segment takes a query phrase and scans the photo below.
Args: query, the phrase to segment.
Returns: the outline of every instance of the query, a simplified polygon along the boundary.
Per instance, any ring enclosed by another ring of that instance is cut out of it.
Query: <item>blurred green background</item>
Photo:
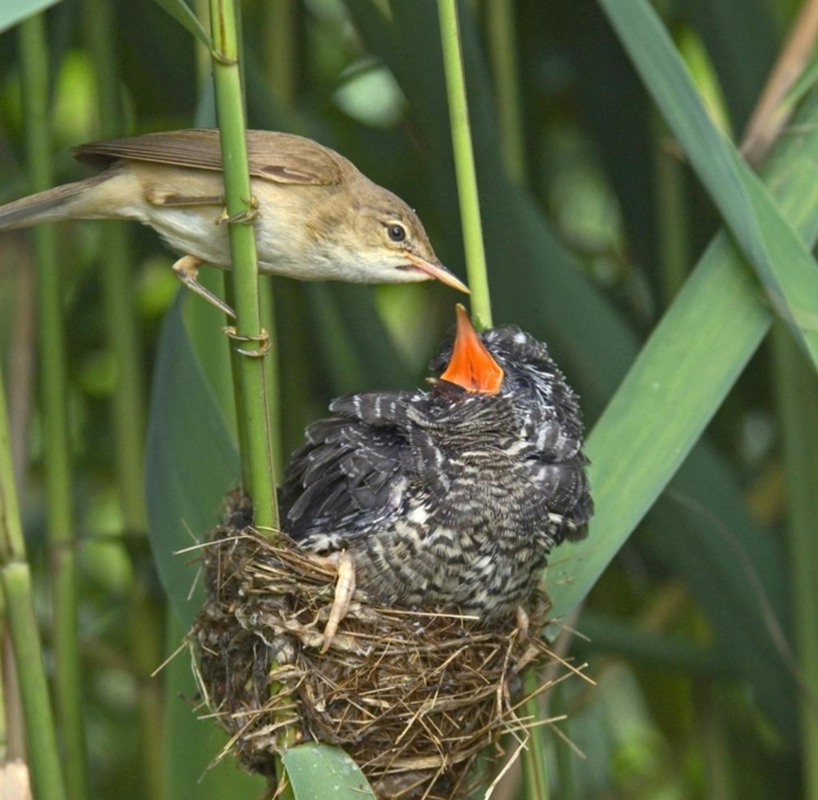
[[[571,680],[550,694],[548,713],[568,715],[546,738],[552,798],[818,798],[818,780],[805,777],[818,754],[815,670],[806,655],[818,588],[793,590],[796,569],[817,552],[794,544],[794,473],[808,505],[818,491],[818,474],[792,454],[818,440],[818,387],[812,369],[782,326],[753,355],[685,465],[597,582],[571,628],[579,632],[568,647],[597,685]],[[181,364],[189,362],[171,255],[149,229],[124,228],[127,291],[135,313],[139,363],[127,412],[140,446],[149,427],[147,471],[149,534],[127,491],[142,495],[142,453],[129,450],[128,462],[110,411],[124,371],[105,314],[106,223],[78,223],[59,227],[59,284],[66,315],[68,397],[76,514],[82,687],[92,798],[259,797],[260,784],[243,782],[229,759],[212,773],[205,770],[223,743],[213,724],[196,721],[188,701],[194,694],[186,651],[156,678],[148,674],[178,647],[196,602],[185,600],[196,575],[166,538],[192,544],[218,516],[222,492],[237,475],[228,429],[230,398],[219,317],[195,298],[184,298],[184,321],[204,372],[188,375]],[[688,165],[600,6],[587,0],[479,0],[461,3],[461,22],[495,324],[513,322],[544,340],[579,394],[590,430],[721,225],[721,214]],[[416,209],[442,262],[463,278],[465,270],[435,4],[429,0],[273,0],[242,4],[248,126],[304,134],[336,149]],[[99,137],[214,124],[207,53],[160,5],[144,0],[65,0],[46,13],[51,138],[56,183],[84,176],[67,148]],[[305,284],[264,278],[273,289],[278,350],[280,459],[298,446],[305,425],[323,414],[331,397],[353,390],[420,386],[430,357],[453,324],[454,292],[428,283],[393,288]],[[782,0],[667,0],[654,4],[719,128],[738,142],[801,4]],[[37,393],[37,323],[32,255],[26,231],[0,235],[0,341],[29,557],[35,569],[45,646],[52,638],[43,467],[49,449]],[[28,194],[19,37],[13,28],[0,34],[0,201]],[[179,526],[177,473],[198,469],[190,507]],[[636,479],[627,465],[617,474],[607,453],[605,481],[628,492]],[[509,782],[494,797],[524,796]],[[647,403],[644,423],[663,427]],[[559,573],[573,573],[570,553]]]

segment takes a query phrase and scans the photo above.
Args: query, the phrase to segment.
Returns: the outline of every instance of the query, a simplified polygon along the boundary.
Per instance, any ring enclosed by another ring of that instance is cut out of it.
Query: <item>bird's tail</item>
[[[103,174],[81,181],[67,184],[32,195],[7,204],[0,207],[0,230],[28,227],[42,223],[60,221],[78,216],[73,202],[81,194],[108,177]]]

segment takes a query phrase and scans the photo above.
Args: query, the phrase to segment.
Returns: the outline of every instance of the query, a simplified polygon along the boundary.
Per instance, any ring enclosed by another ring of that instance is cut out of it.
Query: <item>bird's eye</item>
[[[406,230],[401,224],[392,224],[387,227],[387,233],[390,239],[394,242],[401,242],[405,241],[407,235]]]

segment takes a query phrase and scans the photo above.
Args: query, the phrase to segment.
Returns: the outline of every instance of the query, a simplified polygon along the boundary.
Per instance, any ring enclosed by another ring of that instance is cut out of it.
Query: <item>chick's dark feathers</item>
[[[530,596],[547,553],[565,539],[581,538],[593,510],[581,447],[582,425],[577,399],[541,343],[511,325],[481,333],[482,342],[505,372],[499,395],[472,393],[440,381],[429,391],[364,393],[336,399],[329,408],[334,415],[308,427],[305,445],[293,455],[280,496],[284,530],[310,551],[325,553],[344,549],[354,558],[360,585],[388,603],[451,606],[489,618],[507,615]],[[447,345],[432,362],[432,371],[441,372],[452,354]]]

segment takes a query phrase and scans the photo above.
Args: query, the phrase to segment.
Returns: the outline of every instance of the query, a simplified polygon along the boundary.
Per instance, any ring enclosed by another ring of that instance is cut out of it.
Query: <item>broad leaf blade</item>
[[[0,33],[18,24],[24,20],[56,4],[60,0],[5,0],[0,6]]]
[[[6,0],[0,7],[0,33],[39,13],[59,2],[59,0]]]
[[[548,571],[555,616],[567,614],[581,601],[622,544],[647,512],[695,444],[765,334],[771,322],[771,314],[761,302],[754,282],[725,235],[719,236],[641,352],[589,437],[586,449],[592,463],[590,470],[596,508],[589,537],[579,544],[563,546],[559,552],[559,564]]]
[[[783,217],[766,189],[733,147],[714,126],[670,38],[650,5],[642,0],[624,3],[613,0],[599,0],[646,85],[683,148],[686,155],[760,279],[773,306],[784,319],[818,366],[818,355],[818,267],[803,242]]]
[[[560,558],[578,556],[580,564],[552,571],[551,578],[561,585],[553,592],[558,613],[570,613],[610,558],[603,553],[619,538],[624,541],[678,466],[769,327],[772,317],[732,240],[722,233],[716,238],[674,304],[654,332],[592,433],[588,444],[598,512],[592,524],[592,536],[581,544],[566,547]],[[806,241],[813,242],[818,234],[818,175],[812,154],[818,146],[814,125],[818,119],[818,99],[814,94],[798,116],[798,133],[783,142],[778,155],[772,159],[767,180],[774,187],[781,211],[791,218]]]
[[[312,800],[316,798],[332,798],[336,800],[358,800],[375,796],[365,777],[353,760],[341,749],[318,743],[309,743],[296,746],[288,750],[283,759],[295,796],[296,800]]]
[[[189,340],[182,316],[182,302],[184,298],[180,296],[168,314],[162,329],[156,366],[153,378],[146,452],[146,497],[152,550],[162,582],[176,612],[186,624],[191,624],[201,604],[201,583],[197,580],[199,552],[192,548],[203,540],[206,532],[218,521],[223,497],[239,475],[237,452]]]

